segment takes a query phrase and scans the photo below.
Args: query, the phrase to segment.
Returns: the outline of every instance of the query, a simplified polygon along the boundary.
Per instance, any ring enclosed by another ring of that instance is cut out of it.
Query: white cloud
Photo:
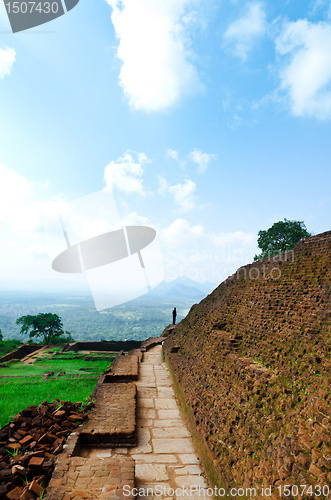
[[[174,241],[181,242],[185,240],[194,238],[194,239],[203,237],[205,233],[205,229],[203,225],[199,224],[192,226],[187,220],[179,218],[177,219],[161,232],[163,241],[167,243],[173,243]]]
[[[176,161],[179,162],[178,153],[177,151],[170,149],[168,149],[166,155],[167,153],[167,157]]]
[[[210,161],[213,159],[217,158],[217,154],[211,154],[205,153],[201,150],[195,149],[188,155],[188,158],[198,165],[198,172],[201,173],[205,172]]]
[[[0,78],[4,78],[6,75],[10,75],[15,60],[16,54],[15,50],[11,48],[7,47],[4,49],[0,49]]]
[[[159,178],[160,187],[157,193],[161,194],[170,193],[173,197],[175,204],[181,208],[184,212],[188,212],[194,209],[196,205],[194,193],[196,189],[196,184],[192,181],[188,179],[182,184],[179,183],[176,185],[171,186],[164,178]]]
[[[310,5],[310,13],[311,15],[315,15],[319,10],[323,9],[328,6],[330,6],[330,4],[329,0],[313,0]]]
[[[177,162],[180,167],[180,168],[184,169],[185,167],[185,159],[181,160],[179,157],[178,153],[176,150],[168,149],[166,153],[166,157],[173,160]]]
[[[240,231],[228,233],[224,232],[217,233],[204,227],[201,223],[193,225],[186,219],[178,218],[167,227],[161,230],[159,234],[164,250],[164,255],[166,278],[172,280],[179,276],[187,276],[192,279],[199,281],[207,280],[218,284],[237,271],[238,268],[252,261],[254,255],[257,251],[257,235]]]
[[[115,161],[111,161],[109,165],[105,168],[104,177],[106,184],[105,190],[111,190],[115,187],[127,193],[137,193],[143,196],[147,194],[147,193],[143,186],[143,171],[142,164],[151,162],[144,153],[137,153],[138,161],[135,161],[130,153],[126,152],[123,156],[119,158]]]
[[[35,232],[43,227],[43,219],[44,213],[50,214],[64,208],[66,204],[61,199],[56,200],[40,201],[36,200],[36,193],[40,188],[40,184],[37,191],[37,186],[30,182],[24,177],[20,175],[12,169],[0,164],[0,221],[6,224],[16,232],[21,233]]]
[[[18,252],[22,254],[29,254],[39,258],[42,257],[48,257],[48,248],[47,246],[40,243],[38,243],[23,249],[20,249]]]
[[[248,52],[252,50],[257,40],[265,34],[267,25],[265,11],[261,2],[253,2],[248,5],[247,14],[233,22],[229,25],[224,35],[224,46],[228,46],[233,52],[237,56],[243,60],[247,59]]]
[[[144,225],[149,224],[149,220],[148,218],[144,216],[140,216],[137,212],[130,212],[124,216],[121,220],[121,225]]]
[[[198,243],[198,239],[202,243],[207,243],[209,248],[220,248],[224,246],[237,246],[247,248],[255,248],[257,244],[257,235],[254,233],[246,233],[242,231],[237,231],[229,233],[223,232],[217,233],[207,229],[200,223],[192,226],[186,219],[179,218],[174,221],[166,228],[161,231],[162,239],[165,243],[173,243],[174,241],[182,243],[191,241],[194,247]]]
[[[290,101],[292,113],[296,116],[310,115],[320,119],[331,118],[331,24],[326,22],[312,23],[306,20],[299,20],[295,22],[288,22],[283,25],[281,31],[276,40],[276,51],[281,58],[281,66],[279,72],[281,82],[280,86],[281,90],[285,91]]]
[[[185,16],[189,7],[195,0],[128,0],[106,0],[112,8],[111,17],[119,43],[117,57],[123,61],[120,73],[120,83],[131,106],[138,110],[151,111],[165,110],[174,105],[183,94],[196,89],[200,87],[195,67],[189,61],[189,31]]]
[[[251,247],[256,246],[257,236],[253,233],[246,233],[242,231],[237,231],[232,233],[223,233],[225,232],[217,233],[211,232],[209,236],[210,241],[216,246],[231,245],[240,245],[246,247]]]

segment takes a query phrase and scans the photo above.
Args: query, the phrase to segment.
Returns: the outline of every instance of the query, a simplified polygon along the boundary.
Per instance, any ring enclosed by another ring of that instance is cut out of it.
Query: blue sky
[[[241,265],[251,261],[256,251],[257,232],[284,218],[304,221],[308,229],[316,234],[330,229],[331,5],[329,1],[175,0],[81,0],[73,10],[48,24],[20,33],[12,34],[4,5],[0,5],[0,228],[2,236],[0,280],[52,278],[43,229],[43,215],[77,198],[105,189],[112,190],[122,219],[134,224],[151,224],[157,229],[164,258],[166,280],[183,274],[199,281],[221,282]]]

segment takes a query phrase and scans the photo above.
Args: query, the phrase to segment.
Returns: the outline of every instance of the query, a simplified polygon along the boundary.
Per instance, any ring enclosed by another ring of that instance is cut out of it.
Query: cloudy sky
[[[0,284],[10,280],[52,278],[43,225],[45,215],[61,209],[73,200],[102,190],[112,192],[121,218],[133,224],[150,224],[157,229],[165,264],[165,277],[169,280],[182,275],[201,281],[221,282],[241,265],[250,262],[256,251],[257,232],[284,218],[303,221],[314,234],[330,230],[331,186],[331,2],[326,0],[281,0],[277,1],[215,0],[81,0],[73,10],[48,24],[12,35],[4,4],[0,5]]]

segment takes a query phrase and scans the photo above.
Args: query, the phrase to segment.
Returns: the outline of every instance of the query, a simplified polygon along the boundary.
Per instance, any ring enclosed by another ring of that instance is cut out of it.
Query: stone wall
[[[186,406],[192,433],[197,435],[203,447],[207,471],[213,480],[224,486],[261,488],[262,484],[273,487],[273,498],[277,498],[277,487],[287,485],[329,485],[331,490],[331,237],[331,231],[298,242],[295,251],[276,258],[264,259],[239,270],[199,304],[192,307],[188,315],[165,341],[164,352]]]
[[[127,340],[129,341],[103,341],[79,342],[79,341],[69,345],[66,349],[66,352],[70,351],[74,351],[76,352],[81,350],[94,351],[115,351],[113,352],[128,351],[134,349],[139,349],[143,341]]]
[[[0,358],[0,363],[3,363],[13,359],[17,359],[20,360],[27,356],[27,355],[32,353],[38,350],[42,347],[40,344],[32,345],[28,344],[24,344],[17,349]]]

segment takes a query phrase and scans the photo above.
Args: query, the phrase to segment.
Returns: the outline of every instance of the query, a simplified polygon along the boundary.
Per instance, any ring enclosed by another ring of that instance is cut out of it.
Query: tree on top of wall
[[[254,261],[268,257],[291,250],[293,249],[300,239],[312,236],[313,234],[308,231],[303,221],[290,221],[285,218],[284,221],[280,221],[276,223],[270,228],[267,230],[260,230],[258,234],[258,246],[262,251],[260,255],[255,255]]]

